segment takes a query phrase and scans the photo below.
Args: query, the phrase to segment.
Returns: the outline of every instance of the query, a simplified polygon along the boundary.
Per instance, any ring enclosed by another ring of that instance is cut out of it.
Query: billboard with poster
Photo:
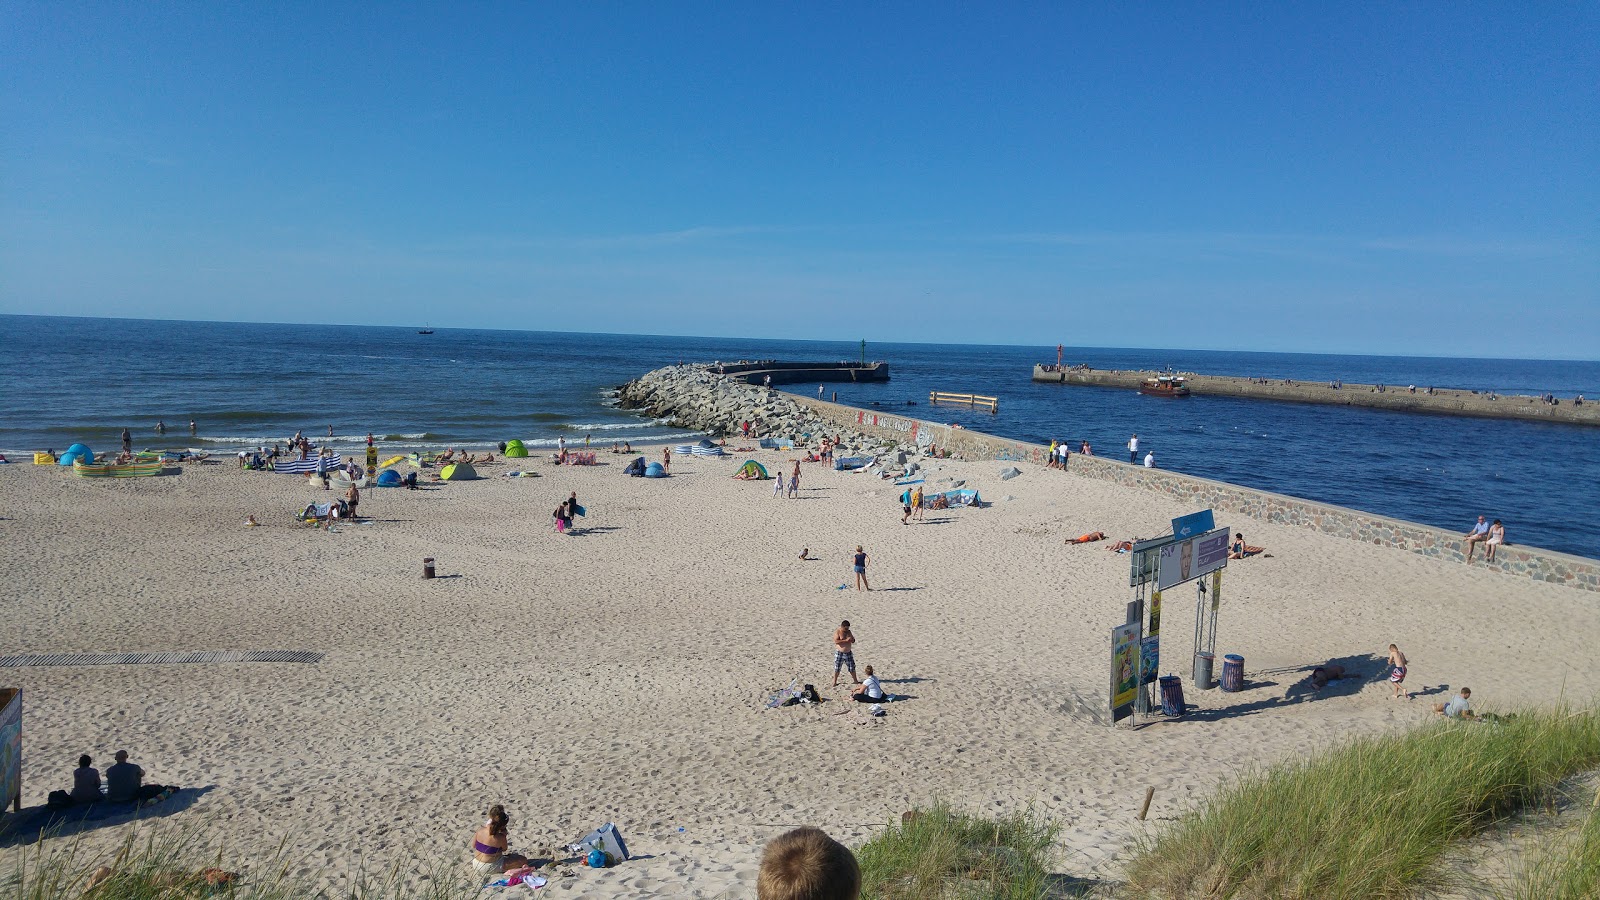
[[[22,699],[20,689],[0,688],[0,814],[15,805],[21,793],[21,713]]]
[[[1137,667],[1139,623],[1131,623],[1113,627],[1112,633],[1110,688],[1110,701],[1114,721],[1131,714],[1139,683]]]
[[[1164,590],[1210,573],[1226,565],[1228,552],[1228,528],[1219,528],[1189,539],[1168,544],[1160,548],[1156,582],[1158,590]]]
[[[1141,639],[1140,662],[1140,675],[1139,684],[1143,685],[1156,682],[1158,678],[1159,660],[1159,636],[1148,636]]]

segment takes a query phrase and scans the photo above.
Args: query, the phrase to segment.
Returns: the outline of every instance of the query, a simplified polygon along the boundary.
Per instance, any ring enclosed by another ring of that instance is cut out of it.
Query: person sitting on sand
[[[803,561],[808,561],[812,559],[809,554],[809,548],[803,548],[799,555],[799,559]]]
[[[1068,538],[1065,542],[1069,544],[1082,544],[1100,541],[1106,539],[1106,535],[1103,532],[1097,531],[1078,536],[1077,538]]]
[[[864,669],[865,679],[863,683],[852,691],[852,699],[857,702],[870,703],[883,703],[887,698],[880,681],[875,674],[873,666],[867,665]]]
[[[850,850],[815,827],[806,826],[786,832],[769,842],[763,851],[757,882],[757,900],[857,900],[860,894],[861,876],[859,865]]]
[[[69,796],[78,803],[89,803],[98,802],[104,799],[101,787],[101,778],[99,770],[94,768],[92,758],[86,754],[78,758],[78,767],[73,774],[73,785]]]
[[[128,753],[124,750],[118,750],[115,754],[116,763],[105,770],[106,799],[112,802],[129,802],[153,799],[169,789],[165,786],[153,784],[149,785],[143,784],[144,770],[139,766],[128,761]]]
[[[1234,540],[1230,545],[1228,559],[1237,560],[1264,553],[1264,547],[1246,545],[1242,533],[1236,533]]]
[[[260,523],[256,519],[253,514],[247,516],[247,518],[243,524],[247,527],[259,527]]]
[[[1434,704],[1435,713],[1450,718],[1474,718],[1470,706],[1470,698],[1472,693],[1470,688],[1464,687],[1447,703]]]
[[[508,831],[509,819],[502,805],[496,804],[489,809],[487,820],[474,834],[471,846],[473,857],[472,868],[480,874],[486,875],[523,867],[529,862],[524,855],[508,853]]]

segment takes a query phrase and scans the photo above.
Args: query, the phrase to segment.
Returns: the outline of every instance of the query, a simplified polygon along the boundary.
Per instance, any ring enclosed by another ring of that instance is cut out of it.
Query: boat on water
[[[1191,392],[1183,376],[1164,376],[1152,378],[1147,378],[1142,381],[1137,393],[1150,396],[1167,397],[1188,397]]]
[[[161,459],[141,458],[133,462],[121,464],[114,463],[94,465],[74,461],[73,470],[76,475],[84,477],[140,477],[160,475],[166,467],[166,463]]]
[[[435,333],[433,329],[422,329],[417,332],[420,335],[431,335]]]

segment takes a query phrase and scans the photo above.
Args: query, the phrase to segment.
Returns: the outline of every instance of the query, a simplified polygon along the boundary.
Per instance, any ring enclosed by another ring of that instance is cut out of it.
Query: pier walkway
[[[1194,394],[1332,405],[1357,406],[1428,414],[1537,421],[1600,427],[1600,404],[1586,399],[1581,405],[1567,398],[1553,405],[1531,396],[1495,395],[1456,389],[1433,389],[1431,395],[1426,387],[1391,386],[1345,383],[1336,388],[1325,382],[1308,382],[1181,373]],[[1035,365],[1032,381],[1073,385],[1137,389],[1144,379],[1165,373]]]

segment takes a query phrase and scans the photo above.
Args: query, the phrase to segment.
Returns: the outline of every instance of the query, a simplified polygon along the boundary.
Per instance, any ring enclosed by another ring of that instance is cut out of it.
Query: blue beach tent
[[[381,487],[397,487],[402,486],[402,479],[399,473],[391,469],[384,469],[378,475],[375,484]]]
[[[72,466],[74,462],[80,461],[85,464],[92,464],[94,459],[92,451],[85,445],[81,443],[74,443],[58,457],[58,464],[64,466]]]
[[[660,462],[650,462],[645,471],[644,477],[653,478],[663,478],[668,476]]]

